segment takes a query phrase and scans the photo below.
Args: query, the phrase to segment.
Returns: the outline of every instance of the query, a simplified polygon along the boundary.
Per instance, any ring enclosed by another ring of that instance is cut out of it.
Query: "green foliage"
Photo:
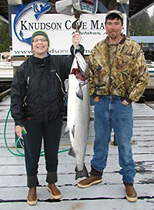
[[[154,36],[154,14],[150,19],[150,35],[153,36]]]
[[[154,17],[152,17],[150,18],[148,13],[147,11],[143,11],[143,12],[139,14],[133,18],[131,20],[131,27],[130,32],[131,36],[150,36],[154,35]]]
[[[12,44],[11,39],[9,36],[9,27],[7,23],[3,22],[0,20],[0,52],[10,51],[9,50],[9,46],[13,45]]]

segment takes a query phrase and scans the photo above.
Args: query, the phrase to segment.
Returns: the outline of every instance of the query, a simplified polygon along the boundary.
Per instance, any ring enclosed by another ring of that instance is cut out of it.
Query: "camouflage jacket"
[[[149,75],[148,70],[146,66],[146,63],[143,52],[139,44],[129,38],[123,37],[117,46],[116,53],[112,65],[110,65],[110,62],[108,46],[108,38],[97,43],[94,47],[89,57],[88,61],[89,65],[90,85],[90,95],[94,96],[97,95],[114,95],[127,98],[132,101],[138,101],[142,95],[144,91],[149,79]]]

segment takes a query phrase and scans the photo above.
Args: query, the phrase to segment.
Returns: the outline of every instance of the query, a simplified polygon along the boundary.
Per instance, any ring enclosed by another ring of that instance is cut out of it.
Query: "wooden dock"
[[[77,180],[75,180],[75,159],[71,157],[65,152],[59,153],[58,182],[57,184],[62,193],[62,199],[57,202],[51,199],[50,194],[47,190],[45,181],[46,175],[44,160],[44,157],[40,157],[38,178],[39,178],[40,185],[37,190],[38,194],[38,204],[33,207],[28,206],[26,199],[28,190],[26,184],[26,176],[24,164],[24,157],[12,155],[6,148],[4,140],[4,129],[5,121],[9,108],[10,98],[8,97],[0,103],[0,210],[26,210],[30,209],[57,210],[101,210],[99,209],[108,210],[154,210],[154,109],[145,104],[133,103],[134,113],[134,133],[132,141],[132,146],[137,173],[135,179],[135,187],[138,193],[138,201],[135,203],[128,202],[125,197],[125,191],[121,179],[123,178],[118,173],[119,168],[118,161],[118,152],[117,147],[111,144],[110,147],[108,160],[108,164],[104,172],[102,183],[86,189],[81,189],[77,187]],[[16,151],[14,147],[15,143],[14,123],[12,118],[9,116],[6,128],[6,137],[9,148],[16,154]],[[93,121],[90,121],[90,127],[89,138],[85,160],[86,166],[90,171],[90,161],[92,157],[94,136]],[[61,139],[60,150],[68,149],[70,145],[68,136],[62,136]],[[66,123],[65,121],[63,127],[65,127]]]

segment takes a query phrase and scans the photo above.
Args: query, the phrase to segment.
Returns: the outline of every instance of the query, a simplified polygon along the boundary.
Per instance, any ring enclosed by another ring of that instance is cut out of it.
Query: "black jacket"
[[[13,80],[11,90],[11,114],[14,119],[16,125],[23,126],[24,120],[29,119],[37,121],[48,121],[64,114],[64,94],[65,96],[64,87],[64,81],[68,76],[70,72],[74,56],[73,55],[67,56],[60,56],[50,55],[42,59],[32,56],[25,61],[19,68],[16,73]],[[80,51],[83,55],[83,48],[81,45],[78,51]],[[72,47],[70,51],[73,51]]]

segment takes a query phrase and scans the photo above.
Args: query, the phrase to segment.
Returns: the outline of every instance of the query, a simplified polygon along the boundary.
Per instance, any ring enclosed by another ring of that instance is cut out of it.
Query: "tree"
[[[154,13],[153,16],[150,17],[150,35],[153,36],[154,36]]]
[[[149,15],[147,11],[144,11],[142,12],[133,18],[132,17],[131,24],[131,28],[130,32],[131,36],[147,36],[151,35],[151,28],[150,24],[151,24]]]
[[[0,20],[0,52],[9,51],[9,47],[11,46],[11,38],[9,36],[9,28],[7,23],[3,22]]]

